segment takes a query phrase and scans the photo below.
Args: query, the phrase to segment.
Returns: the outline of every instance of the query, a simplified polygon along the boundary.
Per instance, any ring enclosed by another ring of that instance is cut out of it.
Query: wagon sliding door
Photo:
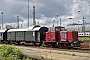
[[[25,41],[32,42],[30,41],[35,41],[35,32],[33,31],[26,31],[25,34]]]
[[[19,41],[24,41],[24,31],[22,31],[18,32],[20,31],[16,32],[16,40]]]
[[[15,40],[14,41],[16,40],[16,36],[15,32],[8,32],[7,35],[7,40],[13,40],[11,41]]]
[[[35,38],[36,42],[40,42],[40,32],[39,31],[35,31]]]
[[[0,33],[0,40],[3,40],[3,33]]]

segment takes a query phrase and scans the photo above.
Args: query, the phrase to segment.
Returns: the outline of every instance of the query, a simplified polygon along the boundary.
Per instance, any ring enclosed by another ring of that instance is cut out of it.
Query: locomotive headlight
[[[73,43],[78,43],[74,41]]]
[[[73,46],[73,43],[71,43],[71,46]]]

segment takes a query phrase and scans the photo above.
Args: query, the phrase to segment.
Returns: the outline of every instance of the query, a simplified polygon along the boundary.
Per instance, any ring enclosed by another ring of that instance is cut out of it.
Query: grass
[[[90,37],[78,37],[79,40],[90,40]]]
[[[39,57],[42,59],[44,59],[44,57],[42,56]]]
[[[58,52],[58,54],[62,54],[66,55],[77,56],[73,53],[74,54],[66,53],[67,52],[62,53]]]
[[[21,59],[25,60],[29,60],[29,58],[24,57],[20,49],[17,49],[17,48],[6,45],[2,45],[1,47],[0,45],[0,60],[23,60]]]
[[[76,56],[73,52],[72,56]]]
[[[65,51],[64,55],[68,55]]]
[[[54,60],[52,58],[49,60]]]
[[[50,52],[51,54],[51,51]]]
[[[58,54],[61,54],[59,51]]]
[[[40,46],[40,49],[44,49],[44,47],[42,46]]]

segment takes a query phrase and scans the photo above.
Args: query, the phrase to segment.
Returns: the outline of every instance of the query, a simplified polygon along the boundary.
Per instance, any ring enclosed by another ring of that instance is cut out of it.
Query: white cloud
[[[62,26],[67,26],[65,25],[75,22],[76,24],[79,20],[81,24],[82,22],[82,17],[83,17],[87,18],[85,20],[86,22],[90,22],[89,20],[90,18],[89,19],[90,15],[90,7],[89,3],[90,4],[89,0],[47,0],[49,1],[45,0],[30,0],[30,6],[29,4],[30,14],[30,25],[34,24],[33,23],[32,20],[33,22],[32,17],[32,9],[34,8],[32,8],[34,4],[36,7],[36,21],[38,25],[38,21],[40,25],[45,26],[45,25],[48,26],[52,26],[53,24],[53,19],[54,21],[55,19],[54,24],[57,25],[57,16],[55,15],[59,15],[58,20],[58,26],[60,23],[60,19],[59,21],[60,17],[62,21]],[[22,24],[22,19],[23,21],[23,28],[27,27],[27,23],[28,19],[27,20],[28,10],[28,0],[0,0],[0,7],[1,5],[0,9],[0,13],[1,12],[5,13],[3,14],[4,16],[4,22],[5,26],[7,24],[11,24],[17,26],[17,15],[19,15],[20,19],[19,17],[20,21],[20,24]],[[74,18],[70,20],[68,18]],[[0,20],[0,24],[3,24],[1,23],[2,21]],[[1,20],[2,18],[0,17]],[[81,12],[78,12],[79,11]],[[0,15],[1,16],[1,13]]]

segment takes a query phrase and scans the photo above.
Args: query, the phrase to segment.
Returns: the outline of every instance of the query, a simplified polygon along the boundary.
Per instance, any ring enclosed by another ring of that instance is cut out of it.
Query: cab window
[[[65,31],[65,28],[63,27],[62,26],[61,31]]]
[[[47,30],[50,31],[50,28]]]
[[[51,32],[55,32],[55,28],[51,28]]]
[[[60,28],[56,28],[56,31],[60,31]]]

